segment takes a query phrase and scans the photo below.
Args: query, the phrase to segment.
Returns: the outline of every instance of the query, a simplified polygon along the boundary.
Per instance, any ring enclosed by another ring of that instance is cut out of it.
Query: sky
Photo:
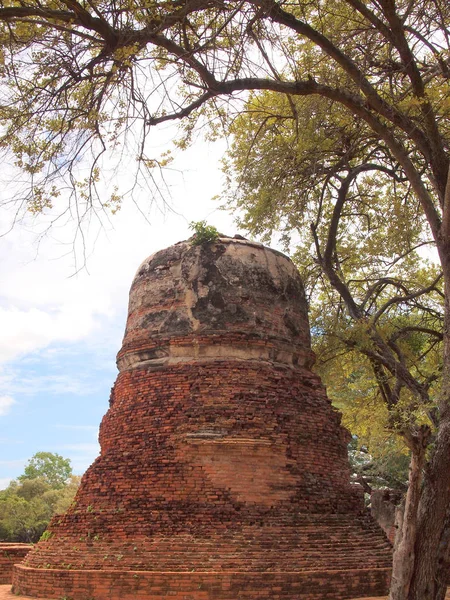
[[[27,219],[0,239],[0,490],[22,473],[27,461],[38,451],[55,452],[71,460],[74,474],[82,474],[99,453],[97,438],[99,424],[108,407],[109,394],[117,374],[114,357],[120,348],[125,326],[129,287],[139,264],[152,253],[191,236],[189,222],[204,220],[229,236],[238,232],[233,216],[223,210],[213,197],[220,193],[224,181],[218,163],[226,148],[225,142],[209,143],[199,140],[180,159],[177,171],[167,177],[171,193],[166,202],[154,201],[146,220],[133,202],[126,202],[118,213],[98,232],[89,233],[87,245],[89,252],[85,267],[79,269],[79,259],[72,250],[73,231],[68,227],[55,228],[43,237],[39,235],[45,227],[45,218]],[[140,196],[140,207],[146,207],[150,204],[145,196]],[[0,212],[0,231],[6,216]]]

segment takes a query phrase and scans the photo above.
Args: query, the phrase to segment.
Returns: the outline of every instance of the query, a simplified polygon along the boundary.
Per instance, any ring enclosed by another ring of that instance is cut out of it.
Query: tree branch
[[[325,36],[306,23],[302,22],[292,14],[283,10],[279,5],[270,0],[254,0],[255,4],[266,9],[271,20],[283,25],[300,34],[305,36],[319,47],[343,69],[367,98],[369,106],[407,133],[416,143],[426,157],[430,160],[432,156],[431,148],[428,140],[414,122],[381,97],[376,90],[354,62],[339,49]]]
[[[389,307],[395,304],[405,303],[411,300],[419,297],[423,295],[428,293],[433,290],[438,282],[442,277],[442,273],[440,273],[430,285],[425,288],[404,296],[396,296],[388,300],[375,314],[372,318],[374,324],[378,321],[381,316],[386,312]]]
[[[410,332],[419,332],[427,334],[435,337],[442,342],[443,338],[443,335],[442,331],[437,331],[433,329],[425,327],[419,326],[405,326],[400,329],[393,334],[390,339],[393,341],[397,340],[398,338],[408,334]]]

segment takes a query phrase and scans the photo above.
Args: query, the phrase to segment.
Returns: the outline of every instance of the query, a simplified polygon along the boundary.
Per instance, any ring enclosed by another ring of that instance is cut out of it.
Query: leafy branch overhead
[[[311,99],[288,99],[272,92],[252,94],[232,126],[233,140],[225,162],[229,205],[241,214],[241,224],[253,233],[269,239],[275,231],[281,231],[288,246],[290,238],[302,240],[293,257],[301,271],[309,293],[314,338],[323,374],[337,396],[338,381],[342,383],[348,406],[358,406],[358,399],[349,394],[353,384],[347,379],[353,369],[357,374],[366,364],[379,384],[372,387],[389,409],[383,422],[392,430],[406,431],[416,419],[434,422],[438,383],[442,364],[443,288],[442,271],[426,257],[433,245],[428,225],[407,179],[402,175],[388,149],[359,119],[347,119],[344,111]],[[357,358],[348,358],[356,352]]]
[[[293,97],[314,97],[343,108],[342,119],[356,117],[378,136],[400,167],[399,178],[406,176],[422,204],[435,234],[438,230],[448,168],[447,146],[449,105],[448,82],[450,63],[447,30],[449,16],[447,4],[438,0],[428,1],[426,12],[421,3],[401,1],[364,4],[354,1],[286,5],[270,0],[225,3],[206,0],[113,3],[97,1],[82,3],[72,0],[47,2],[0,2],[1,73],[3,77],[1,108],[5,128],[0,144],[14,153],[16,165],[27,174],[30,187],[26,196],[30,210],[39,212],[58,202],[65,181],[81,201],[95,198],[103,179],[102,158],[120,161],[126,146],[135,160],[137,174],[150,181],[160,163],[147,154],[150,126],[166,121],[185,119],[182,126],[188,139],[196,119],[214,120],[213,129],[232,112],[242,90],[272,90]],[[113,208],[120,201],[121,193],[114,192],[102,202]],[[423,178],[425,164],[430,167]],[[232,97],[230,105],[224,99]]]

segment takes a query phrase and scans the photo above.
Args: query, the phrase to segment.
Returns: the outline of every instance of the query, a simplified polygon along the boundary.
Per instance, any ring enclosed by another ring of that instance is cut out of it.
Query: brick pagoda
[[[386,537],[364,509],[360,488],[351,484],[346,450],[349,434],[340,424],[340,414],[332,407],[318,376],[310,370],[314,362],[303,286],[294,264],[281,253],[242,239],[221,237],[214,243],[197,246],[185,241],[154,254],[141,265],[131,287],[128,319],[123,344],[118,356],[118,375],[100,431],[101,454],[86,473],[70,511],[52,521],[45,541],[41,541],[14,572],[14,592],[49,598],[136,600],[298,600],[335,600],[386,593],[391,553]]]

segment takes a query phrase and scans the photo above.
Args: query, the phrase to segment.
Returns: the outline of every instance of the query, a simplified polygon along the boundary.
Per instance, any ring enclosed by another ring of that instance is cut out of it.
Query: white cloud
[[[70,304],[54,313],[35,308],[23,310],[14,307],[7,309],[0,307],[0,329],[2,333],[2,342],[0,348],[0,361],[10,360],[21,354],[33,351],[46,346],[52,342],[73,342],[83,338],[94,329],[93,314],[88,314],[84,310]]]
[[[0,478],[0,490],[2,490],[6,489],[11,481],[11,478]]]
[[[4,416],[9,413],[10,410],[12,406],[16,403],[14,399],[10,396],[4,395],[0,397],[0,416]]]
[[[74,425],[60,424],[56,424],[55,427],[59,429],[65,429],[79,431],[88,431],[97,433],[98,431],[98,426],[92,425]]]
[[[113,220],[114,230],[102,232],[94,244],[92,255],[88,258],[87,267],[76,274],[70,247],[66,256],[61,256],[61,244],[50,238],[42,240],[37,256],[33,234],[14,229],[6,238],[0,238],[0,253],[6,258],[0,262],[0,278],[2,285],[0,296],[0,362],[11,361],[35,351],[42,351],[52,344],[65,344],[87,339],[105,339],[97,333],[115,324],[118,314],[124,320],[128,298],[128,291],[133,277],[142,260],[155,251],[190,236],[188,221],[205,219],[226,233],[230,230],[231,217],[222,212],[216,220],[207,214],[213,207],[202,179],[202,185],[185,205],[187,216],[172,213],[169,218],[154,211],[149,225],[133,204],[126,205]],[[125,323],[120,324],[123,332]]]
[[[117,316],[126,314],[129,287],[136,270],[144,258],[156,250],[186,237],[187,226],[182,218],[167,231],[162,220],[152,227],[136,214],[130,206],[117,216],[116,229],[98,239],[86,269],[74,275],[74,267],[71,255],[58,258],[58,247],[50,238],[41,243],[38,256],[34,257],[33,235],[25,236],[23,231],[12,232],[7,239],[0,238],[0,253],[6,258],[0,262],[0,278],[2,285],[0,296],[0,362],[11,361],[35,351],[42,351],[52,344],[64,345],[88,339],[103,340],[105,335],[96,335],[99,331],[112,326]]]
[[[100,447],[98,443],[74,443],[72,444],[65,444],[58,446],[57,451],[62,450],[64,455],[70,458],[72,467],[74,474],[83,474],[86,470],[100,454]]]
[[[97,389],[101,389],[103,382],[102,377],[97,374],[95,370],[95,360],[91,360],[90,369],[80,373],[76,371],[65,373],[62,368],[48,374],[42,374],[37,370],[29,369],[29,362],[33,366],[33,362],[29,356],[23,359],[23,364],[27,365],[21,369],[15,368],[9,364],[0,365],[0,388],[4,397],[33,397],[40,393],[44,393],[53,395],[60,394],[69,394],[77,396],[84,396],[90,394]]]

